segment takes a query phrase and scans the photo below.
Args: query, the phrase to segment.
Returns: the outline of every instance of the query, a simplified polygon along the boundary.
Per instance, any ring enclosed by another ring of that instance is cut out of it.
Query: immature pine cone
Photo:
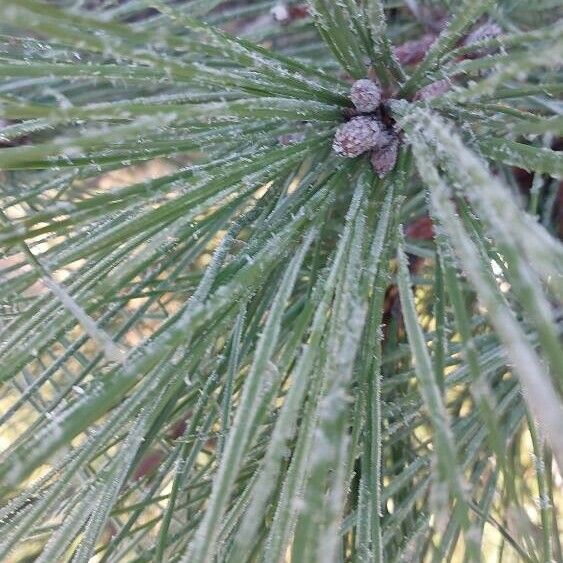
[[[404,65],[409,65],[417,63],[423,60],[430,47],[436,39],[435,34],[425,34],[420,39],[408,41],[394,48],[393,51],[395,56],[400,63]]]
[[[385,177],[395,166],[397,159],[399,144],[399,140],[397,136],[393,134],[388,143],[384,146],[373,150],[371,157],[371,163],[374,170],[378,177],[381,178]]]
[[[413,98],[414,101],[430,100],[445,93],[450,90],[451,86],[448,80],[442,79],[429,84],[417,91]]]
[[[472,31],[464,40],[462,45],[466,46],[470,46],[478,42],[494,38],[502,35],[502,30],[498,25],[492,22],[487,22]],[[490,51],[486,49],[480,49],[470,54],[466,55],[466,58],[478,58],[483,57],[490,53]]]
[[[375,111],[381,102],[381,92],[379,86],[369,79],[362,79],[354,82],[351,89],[350,97],[354,105],[359,112],[368,113]]]
[[[335,135],[333,143],[333,150],[339,155],[353,158],[369,150],[386,143],[387,139],[386,134],[382,131],[380,123],[375,118],[366,116],[357,116],[340,126]]]
[[[464,39],[463,44],[466,46],[468,46],[478,42],[490,39],[498,36],[502,34],[501,28],[496,24],[492,22],[487,22],[477,28],[473,31]]]

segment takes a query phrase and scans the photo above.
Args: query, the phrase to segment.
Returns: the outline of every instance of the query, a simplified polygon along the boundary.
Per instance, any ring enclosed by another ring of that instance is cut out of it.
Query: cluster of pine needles
[[[563,30],[559,2],[551,0],[309,0],[0,0],[0,561],[60,562],[276,563],[563,561],[560,532],[563,482],[563,119]]]

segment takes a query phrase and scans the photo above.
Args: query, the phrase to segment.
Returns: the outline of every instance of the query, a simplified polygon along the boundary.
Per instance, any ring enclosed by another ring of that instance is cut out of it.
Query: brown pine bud
[[[378,120],[373,117],[363,116],[357,116],[340,126],[336,132],[333,143],[333,150],[339,155],[352,158],[372,149],[385,143],[387,139],[386,135],[382,130],[381,126]]]
[[[308,6],[304,3],[305,4],[301,4],[290,6],[289,9],[291,20],[293,21],[306,18],[310,15]]]
[[[429,48],[434,42],[437,37],[433,34],[425,34],[420,39],[408,41],[394,48],[393,51],[395,56],[400,63],[404,65],[408,65],[415,64],[423,60]]]
[[[481,41],[494,38],[502,34],[502,30],[498,25],[493,22],[487,22],[474,30],[464,39],[463,44],[466,46],[468,46]]]
[[[394,133],[387,144],[382,147],[375,148],[371,155],[371,163],[375,172],[379,178],[384,178],[395,166],[397,160],[399,145],[399,139]]]
[[[414,101],[418,101],[429,100],[441,95],[450,90],[451,86],[448,80],[443,79],[427,85],[417,91],[413,98]]]
[[[502,30],[498,25],[492,22],[486,22],[467,35],[462,44],[467,47],[479,42],[494,38],[502,35]],[[466,55],[469,58],[479,58],[485,56],[489,52],[483,48],[482,50],[477,50],[470,54]]]
[[[377,109],[381,102],[381,91],[378,85],[370,79],[361,79],[354,82],[351,89],[350,97],[354,105],[359,112],[366,113],[374,112]]]

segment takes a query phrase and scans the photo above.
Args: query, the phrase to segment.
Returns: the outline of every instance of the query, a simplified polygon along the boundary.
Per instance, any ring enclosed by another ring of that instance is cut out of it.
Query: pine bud
[[[475,43],[496,37],[502,34],[501,28],[496,24],[492,22],[487,22],[477,28],[468,35],[463,42],[466,47]]]
[[[333,143],[333,150],[339,155],[353,158],[369,150],[385,143],[387,140],[386,134],[383,132],[379,121],[372,117],[364,116],[359,116],[353,118],[346,123],[340,126],[336,132]]]
[[[429,100],[441,95],[448,91],[451,87],[449,81],[444,79],[431,83],[418,90],[413,98],[414,102],[415,101]]]
[[[420,39],[408,41],[394,48],[393,51],[395,56],[400,63],[404,65],[409,65],[417,63],[423,60],[430,47],[434,42],[437,37],[433,34],[425,34]]]
[[[481,41],[484,41],[502,35],[502,30],[498,25],[492,22],[487,22],[472,31],[464,40],[462,45],[466,46],[470,46]],[[479,58],[487,55],[489,51],[481,49],[465,56],[468,58]]]
[[[285,146],[292,145],[301,142],[305,139],[305,133],[301,132],[296,132],[292,133],[288,133],[278,136],[278,144]]]
[[[397,136],[393,134],[387,144],[382,147],[379,147],[373,150],[371,157],[371,163],[375,172],[379,178],[384,178],[394,167],[396,163],[398,154],[399,140]]]
[[[352,86],[350,96],[353,103],[357,110],[363,113],[369,113],[375,111],[381,103],[381,91],[378,85],[371,80],[367,79],[362,79],[354,82]]]

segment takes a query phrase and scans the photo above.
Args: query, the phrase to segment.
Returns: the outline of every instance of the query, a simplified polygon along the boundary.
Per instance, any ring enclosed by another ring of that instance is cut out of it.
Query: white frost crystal
[[[333,143],[333,150],[340,155],[353,158],[378,146],[385,144],[387,140],[387,136],[382,130],[381,126],[378,120],[373,117],[363,116],[353,118],[339,127],[335,135]]]
[[[284,3],[279,3],[271,8],[270,12],[272,17],[277,22],[285,23],[290,20],[290,15],[289,11],[287,7]]]
[[[367,113],[375,111],[381,103],[381,91],[378,85],[371,80],[367,79],[361,79],[353,83],[351,90],[350,97],[357,110],[363,113]]]

